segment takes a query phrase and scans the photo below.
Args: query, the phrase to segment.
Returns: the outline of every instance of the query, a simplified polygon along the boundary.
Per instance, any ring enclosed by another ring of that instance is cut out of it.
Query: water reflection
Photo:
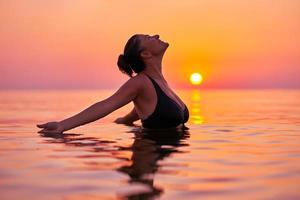
[[[192,90],[191,97],[191,104],[192,108],[190,109],[191,113],[191,120],[193,124],[203,124],[204,120],[204,119],[201,113],[201,109],[200,105],[201,95],[199,90]]]
[[[117,195],[122,199],[152,199],[161,195],[164,191],[163,187],[155,185],[154,181],[156,172],[163,166],[159,161],[160,161],[175,153],[183,153],[179,147],[188,145],[185,139],[189,138],[189,133],[186,127],[174,130],[161,131],[145,130],[138,127],[131,127],[129,133],[134,134],[133,143],[129,146],[121,145],[116,141],[100,140],[99,138],[91,137],[86,137],[80,134],[41,134],[41,136],[47,138],[45,143],[63,143],[69,146],[80,147],[92,147],[92,151],[97,153],[109,152],[109,156],[122,161],[121,164],[116,167],[115,170],[121,173],[128,175],[129,179],[127,182],[129,186],[132,185],[140,185],[144,186],[144,190],[132,191],[125,191],[121,194]],[[129,158],[124,155],[124,151],[130,152],[131,157]],[[89,162],[88,165],[100,165],[93,162]],[[87,155],[91,150],[89,148]],[[90,166],[94,169],[96,167]],[[114,168],[111,165],[110,168]]]

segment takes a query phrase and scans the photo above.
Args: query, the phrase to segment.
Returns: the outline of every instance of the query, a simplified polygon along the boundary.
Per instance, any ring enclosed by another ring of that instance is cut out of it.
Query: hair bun
[[[124,55],[123,54],[119,55],[119,56],[117,64],[119,67],[123,67],[128,65],[128,61]]]
[[[132,72],[133,73],[131,68],[130,65],[128,58],[125,55],[121,54],[120,54],[118,59],[117,64],[120,70],[125,73],[129,75],[130,76],[132,76]]]

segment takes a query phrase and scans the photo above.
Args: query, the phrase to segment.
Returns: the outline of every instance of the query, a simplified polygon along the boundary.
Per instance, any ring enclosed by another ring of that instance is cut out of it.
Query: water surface
[[[134,127],[114,124],[114,119],[127,113],[132,107],[131,103],[99,121],[69,131],[63,135],[39,135],[34,124],[55,120],[60,120],[78,112],[95,102],[108,97],[114,91],[81,91],[0,91],[0,199],[62,199],[66,200],[87,199],[214,199],[300,199],[300,91],[296,90],[214,90],[208,91],[186,90],[178,93],[186,103],[190,111],[189,130],[182,132],[147,134],[140,134],[138,121]]]

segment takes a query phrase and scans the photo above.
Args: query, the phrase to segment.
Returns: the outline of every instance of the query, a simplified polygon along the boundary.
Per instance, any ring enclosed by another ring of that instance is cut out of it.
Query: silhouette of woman
[[[119,124],[126,124],[131,125],[135,121],[141,119],[143,128],[152,129],[166,129],[178,127],[184,127],[183,124],[188,121],[189,116],[189,112],[186,106],[182,101],[169,86],[162,73],[162,58],[169,44],[159,39],[159,35],[155,35],[151,36],[143,34],[134,34],[127,42],[124,49],[124,54],[119,56],[117,64],[120,70],[131,78],[126,82],[111,96],[101,101],[94,104],[77,114],[71,117],[58,122],[50,122],[36,125],[42,129],[39,133],[60,133],[88,123],[92,122],[101,118],[132,101],[135,104],[133,110],[125,116],[116,119],[115,122]]]

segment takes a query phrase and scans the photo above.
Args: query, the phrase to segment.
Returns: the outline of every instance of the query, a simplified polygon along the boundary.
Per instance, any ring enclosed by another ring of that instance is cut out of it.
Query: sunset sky
[[[124,46],[130,36],[136,33],[151,34],[159,34],[161,39],[170,43],[163,61],[163,72],[170,85],[176,88],[184,88],[197,87],[191,85],[189,81],[190,73],[199,72],[203,75],[203,83],[197,88],[300,88],[300,0],[255,0],[251,1],[241,0],[187,0],[183,1],[167,0],[153,0],[149,1],[135,0],[53,0],[49,1],[33,0],[0,0],[0,89],[77,89],[117,88],[129,78],[118,71],[116,63],[119,54],[123,53]]]

